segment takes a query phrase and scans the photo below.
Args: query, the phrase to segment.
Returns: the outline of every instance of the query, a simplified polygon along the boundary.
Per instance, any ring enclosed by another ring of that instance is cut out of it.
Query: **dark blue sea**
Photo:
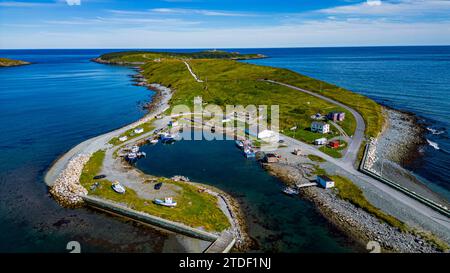
[[[65,209],[58,206],[49,195],[42,176],[52,161],[76,144],[86,139],[111,130],[131,122],[143,115],[142,104],[150,100],[153,93],[145,88],[133,86],[129,75],[134,72],[131,68],[97,64],[88,60],[94,57],[113,50],[0,50],[0,56],[33,62],[32,65],[0,69],[0,159],[0,251],[65,251],[66,243],[71,240],[81,241],[85,251],[160,251],[170,236],[86,209]],[[450,110],[450,47],[375,47],[371,48],[313,48],[291,49],[237,49],[241,52],[252,52],[265,54],[271,58],[251,61],[260,64],[288,68],[341,86],[363,94],[394,108],[414,113],[424,121],[431,130],[425,137],[438,145],[439,149],[428,146],[423,147],[424,156],[411,168],[436,190],[447,196],[450,189],[450,182],[448,178],[450,142],[448,137]],[[298,202],[296,213],[304,212],[303,222],[310,231],[294,236],[287,234],[296,228],[292,223],[281,229],[289,214],[283,214],[278,218],[264,218],[257,205],[248,209],[253,220],[274,230],[260,249],[269,250],[274,238],[285,238],[282,245],[273,251],[289,249],[290,245],[297,251],[348,251],[352,248],[322,220],[306,202]],[[253,184],[257,187],[258,179],[251,179],[252,175],[278,187],[277,181],[269,177],[251,164],[238,167],[236,178],[249,177],[247,187],[250,192]],[[247,194],[263,206],[263,198],[267,198],[273,202],[277,201],[263,191]],[[213,178],[207,167],[203,178]],[[229,149],[225,144],[210,149]],[[216,160],[209,161],[211,165],[222,164]],[[314,244],[313,236],[319,236],[318,244]],[[220,186],[223,180],[211,181]],[[245,194],[242,198],[247,203]]]

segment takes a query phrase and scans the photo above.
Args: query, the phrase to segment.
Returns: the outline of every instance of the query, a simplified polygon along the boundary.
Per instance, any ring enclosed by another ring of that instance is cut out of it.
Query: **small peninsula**
[[[20,60],[16,60],[5,58],[0,58],[0,67],[11,67],[16,66],[27,65],[31,63],[29,62],[28,62]]]
[[[429,224],[421,220],[439,213],[448,213],[447,209],[403,187],[391,185],[371,169],[377,149],[377,141],[388,133],[390,120],[385,108],[369,98],[334,85],[296,73],[291,70],[257,65],[236,61],[263,58],[262,54],[246,54],[212,50],[189,53],[135,51],[108,53],[92,60],[98,63],[133,66],[139,74],[133,76],[137,85],[146,87],[157,92],[148,106],[149,113],[138,121],[119,129],[85,141],[75,147],[56,161],[46,174],[45,179],[53,196],[64,206],[78,206],[86,203],[102,210],[140,219],[144,217],[153,223],[203,238],[213,238],[213,245],[220,241],[227,246],[222,252],[234,246],[243,251],[251,244],[242,210],[232,196],[209,185],[193,182],[183,176],[159,177],[144,173],[134,167],[133,163],[141,154],[138,147],[166,141],[189,127],[200,130],[207,126],[214,132],[233,135],[257,152],[263,154],[262,166],[292,189],[298,189],[297,195],[314,203],[318,211],[333,225],[362,247],[369,241],[377,241],[386,252],[439,252],[447,249],[446,234],[436,234],[445,223]],[[236,112],[218,121],[211,117],[199,122],[196,118],[204,114],[183,112],[176,115],[172,114],[173,107],[178,105],[193,106],[197,97],[202,97],[204,104],[213,104],[224,108],[228,105],[279,105],[279,126],[282,143],[269,154],[259,150],[265,140],[244,131],[223,129],[223,124],[231,121],[250,125],[258,120],[247,119],[245,112]],[[332,182],[334,187],[321,186],[320,178]],[[172,199],[160,201],[169,195],[180,203],[172,203]],[[320,130],[314,129],[313,124],[322,126]],[[161,207],[161,202],[173,208]],[[325,143],[316,143],[323,138]],[[424,216],[420,211],[428,211]]]

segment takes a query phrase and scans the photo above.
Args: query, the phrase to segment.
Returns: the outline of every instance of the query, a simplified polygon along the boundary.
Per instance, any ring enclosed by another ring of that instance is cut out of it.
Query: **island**
[[[31,64],[28,62],[19,60],[15,60],[6,58],[0,58],[0,67],[9,67],[25,65]]]
[[[336,227],[365,248],[368,242],[376,242],[384,252],[441,252],[449,248],[444,234],[440,233],[440,225],[447,226],[449,222],[438,220],[442,214],[448,216],[448,209],[440,198],[405,174],[393,178],[384,176],[376,170],[380,152],[387,157],[391,149],[399,162],[409,156],[411,145],[420,145],[420,129],[411,116],[382,106],[369,98],[337,86],[284,69],[257,65],[239,61],[267,57],[260,54],[244,54],[214,50],[189,53],[134,51],[109,53],[92,60],[99,63],[134,67],[139,72],[134,77],[136,84],[158,92],[148,106],[149,113],[138,121],[119,129],[83,142],[58,159],[46,173],[45,179],[53,196],[64,206],[90,205],[99,209],[214,242],[208,249],[212,252],[226,252],[233,246],[244,252],[250,244],[242,211],[232,196],[212,186],[193,182],[184,176],[159,177],[143,173],[131,163],[146,154],[139,153],[139,147],[160,141],[174,141],[173,136],[187,128],[201,130],[207,127],[212,131],[234,136],[243,148],[244,155],[251,157],[258,153],[263,167],[286,184],[286,193],[300,196],[314,203],[318,211]],[[246,129],[257,121],[248,110],[237,111],[219,118],[192,111],[174,112],[175,106],[182,105],[192,109],[199,97],[202,105],[214,104],[224,109],[227,105],[278,105],[280,140],[272,151],[264,152],[259,149],[271,141],[257,133],[224,127],[226,123],[242,123]],[[391,133],[399,128],[398,121],[409,134]],[[164,190],[157,189],[163,185]]]

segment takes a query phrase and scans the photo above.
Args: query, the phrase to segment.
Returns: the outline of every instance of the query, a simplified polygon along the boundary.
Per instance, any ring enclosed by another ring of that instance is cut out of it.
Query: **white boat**
[[[235,140],[235,144],[238,148],[243,149],[244,145],[244,143],[243,142],[239,140]]]
[[[133,147],[132,145],[131,152],[133,153],[137,153],[139,150],[139,146],[135,145]]]
[[[135,153],[131,152],[133,153],[128,153],[126,157],[127,160],[132,161],[136,160],[138,157],[137,153]]]
[[[154,144],[156,144],[160,141],[157,139],[153,139],[149,141],[151,142],[149,143]]]
[[[114,181],[116,182],[113,182],[112,187],[112,189],[116,192],[120,194],[124,194],[126,190],[125,189],[118,181]]]
[[[285,187],[284,189],[283,187],[283,192],[288,195],[295,195],[299,194],[299,193],[298,189],[297,189],[290,187]]]
[[[163,200],[165,201],[159,199],[155,199],[154,202],[155,204],[169,207],[175,207],[177,204],[177,202],[173,201],[172,197],[167,197]]]

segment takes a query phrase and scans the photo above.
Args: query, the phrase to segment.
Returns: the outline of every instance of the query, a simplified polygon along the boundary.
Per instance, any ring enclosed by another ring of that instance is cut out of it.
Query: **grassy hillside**
[[[102,55],[100,59],[115,63],[139,62],[146,63],[142,66],[144,76],[151,82],[156,82],[173,88],[175,92],[171,102],[172,105],[182,104],[191,105],[195,96],[202,96],[205,102],[223,106],[240,104],[245,106],[249,104],[262,105],[280,105],[280,126],[284,133],[301,140],[309,142],[322,135],[308,131],[311,121],[310,116],[318,112],[324,114],[333,111],[341,111],[346,112],[346,120],[340,125],[349,135],[353,134],[356,124],[353,116],[344,109],[309,95],[281,86],[262,81],[264,79],[269,79],[294,85],[332,98],[358,110],[366,121],[366,136],[377,136],[381,129],[384,122],[380,105],[366,97],[327,83],[308,77],[299,74],[290,70],[237,62],[231,59],[253,58],[256,54],[242,55],[220,51],[207,51],[192,53],[170,53],[138,52],[121,52]],[[187,60],[192,69],[203,82],[196,82],[187,70],[183,60]],[[291,131],[287,129],[297,126],[297,131]]]
[[[207,51],[203,51],[191,53],[160,52],[142,51],[133,51],[117,52],[105,54],[99,57],[100,59],[106,61],[114,63],[127,62],[145,62],[152,61],[155,59],[165,58],[188,59],[228,59],[239,60],[259,58],[263,58],[266,56],[259,54],[241,54],[237,52],[230,52],[215,50],[211,50]]]
[[[0,67],[3,67],[16,66],[29,64],[29,62],[22,61],[18,60],[9,59],[5,58],[0,58]]]

